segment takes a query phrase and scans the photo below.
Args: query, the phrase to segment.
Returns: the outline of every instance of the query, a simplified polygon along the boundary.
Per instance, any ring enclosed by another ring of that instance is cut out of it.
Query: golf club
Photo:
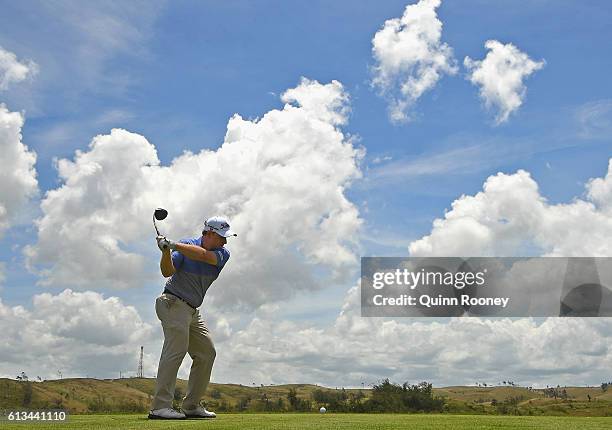
[[[168,211],[162,208],[158,208],[154,210],[153,218],[153,222],[155,230],[156,230],[157,236],[161,236],[161,235],[156,224],[156,220],[163,220],[167,217],[168,213]]]

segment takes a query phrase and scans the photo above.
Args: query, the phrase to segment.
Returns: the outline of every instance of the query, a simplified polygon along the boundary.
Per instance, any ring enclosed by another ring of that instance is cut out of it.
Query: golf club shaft
[[[156,220],[154,215],[153,217],[153,222],[155,230],[156,230],[157,236],[160,236],[160,233],[156,224]]]

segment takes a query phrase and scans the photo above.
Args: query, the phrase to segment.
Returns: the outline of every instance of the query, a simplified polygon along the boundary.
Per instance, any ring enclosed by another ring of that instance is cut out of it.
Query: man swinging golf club
[[[158,370],[155,394],[149,415],[151,419],[215,418],[216,414],[207,410],[199,404],[200,399],[208,386],[216,351],[208,330],[197,308],[202,304],[205,293],[212,283],[217,278],[230,256],[229,250],[224,247],[227,237],[236,235],[230,228],[228,221],[224,217],[215,216],[205,221],[201,237],[190,238],[175,242],[160,235],[157,236],[158,247],[162,252],[160,267],[162,275],[169,278],[162,293],[156,300],[156,313],[162,324],[164,339]],[[182,413],[171,408],[178,370],[187,352],[193,361],[190,371],[187,391],[182,404]]]

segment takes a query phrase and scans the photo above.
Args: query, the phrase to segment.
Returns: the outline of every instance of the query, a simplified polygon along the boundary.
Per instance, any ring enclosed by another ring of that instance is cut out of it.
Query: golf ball
[[[325,407],[321,407],[319,411],[320,411],[321,415],[322,414],[326,413],[326,409]]]

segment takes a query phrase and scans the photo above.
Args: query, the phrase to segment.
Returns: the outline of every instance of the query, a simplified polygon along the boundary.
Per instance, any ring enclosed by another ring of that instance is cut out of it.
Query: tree
[[[251,398],[247,396],[248,397],[241,397],[238,402],[237,407],[239,411],[243,411],[247,409],[250,402]]]
[[[287,395],[287,399],[289,403],[289,410],[296,411],[307,411],[311,409],[311,402],[308,400],[298,398],[296,389],[292,388],[291,387]]]
[[[287,399],[289,403],[290,408],[293,410],[297,410],[298,399],[296,390],[294,388],[290,388],[288,393],[287,395]]]

